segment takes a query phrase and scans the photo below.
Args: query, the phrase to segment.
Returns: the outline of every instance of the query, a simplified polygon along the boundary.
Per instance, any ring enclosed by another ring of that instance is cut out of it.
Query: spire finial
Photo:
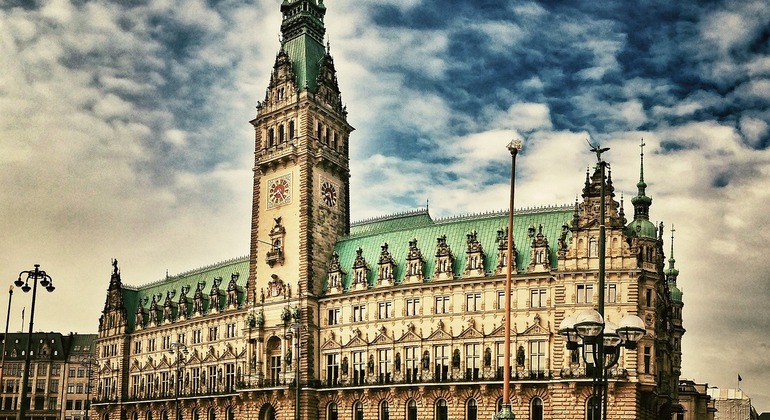
[[[671,231],[671,249],[670,260],[674,261],[674,235],[675,229],[673,224],[672,222]]]
[[[641,163],[640,168],[640,178],[639,185],[643,184],[645,188],[647,184],[644,184],[644,147],[646,145],[644,142],[643,137],[640,142],[640,159]]]

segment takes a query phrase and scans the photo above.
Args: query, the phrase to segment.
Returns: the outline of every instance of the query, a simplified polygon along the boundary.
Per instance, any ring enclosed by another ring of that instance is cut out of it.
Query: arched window
[[[216,420],[216,410],[214,407],[210,407],[212,408],[209,408],[208,413],[207,420]]]
[[[408,419],[406,420],[417,420],[417,405],[415,400],[411,399],[407,402],[407,409],[406,407],[407,414],[406,418]]]
[[[477,404],[475,399],[472,398],[468,400],[466,408],[466,420],[477,420]]]
[[[164,420],[169,420],[168,411],[164,410],[161,414],[161,419]]]
[[[134,420],[139,420],[139,413],[136,411],[134,411],[131,416],[131,419]],[[108,415],[108,413],[104,413],[107,415]]]
[[[446,400],[442,399],[438,399],[435,405],[435,417],[434,415],[435,420],[448,420],[448,409]]]
[[[152,420],[153,418],[152,411],[148,410],[145,417],[146,419],[147,420]]]
[[[601,420],[601,400],[596,397],[591,397],[586,400],[586,420]]]
[[[353,410],[353,416],[354,420],[363,420],[364,418],[363,405],[361,401],[358,401],[354,403]]]
[[[379,411],[379,420],[389,420],[389,406],[388,401],[384,400],[380,402]]]
[[[277,419],[276,412],[273,406],[269,404],[265,404],[260,411],[259,420],[275,420]]]
[[[500,413],[502,410],[503,402],[503,398],[498,398],[495,404],[495,410],[496,413]]]
[[[326,420],[338,420],[338,408],[336,403],[334,402],[330,402],[327,407],[327,411]]]
[[[226,420],[234,420],[235,418],[235,411],[233,407],[232,406],[228,406],[226,410]]]
[[[199,408],[195,408],[192,413],[192,419],[195,420],[200,420],[200,410]]]
[[[269,384],[275,386],[279,384],[281,379],[281,370],[282,366],[281,363],[282,359],[281,350],[281,342],[280,338],[274,336],[269,339],[266,347],[269,366],[269,375],[268,380]]]
[[[107,412],[102,416],[102,420],[109,420],[109,413]],[[134,413],[135,415],[138,413]]]
[[[543,420],[543,403],[542,398],[536,397],[531,400],[530,407],[530,420]]]

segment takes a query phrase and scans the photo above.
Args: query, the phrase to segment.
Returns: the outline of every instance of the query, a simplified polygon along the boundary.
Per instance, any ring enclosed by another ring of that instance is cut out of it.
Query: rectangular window
[[[419,351],[419,347],[405,347],[405,365],[406,381],[410,383],[417,382],[418,378],[419,358],[420,356]]]
[[[171,346],[171,337],[170,335],[168,336],[163,336],[162,339],[162,349],[165,350],[169,349]]]
[[[57,397],[49,397],[48,400],[47,409],[50,410],[55,410],[58,408],[57,405]]]
[[[193,344],[200,344],[202,341],[202,330],[200,329],[198,329],[193,331]]]
[[[339,365],[340,359],[340,355],[337,353],[333,354],[328,354],[326,358],[327,364],[327,386],[334,386],[338,384],[339,380],[339,371],[340,367]]]
[[[481,366],[481,345],[476,343],[474,344],[465,344],[466,366],[466,380],[478,380]]]
[[[170,377],[169,372],[161,372],[160,375],[160,391],[162,396],[166,396],[169,395],[169,379]]]
[[[200,378],[201,380],[201,374],[200,376],[201,371],[199,367],[192,367],[191,370],[191,393],[197,394],[200,390],[201,383]]]
[[[388,301],[386,302],[379,302],[378,305],[378,319],[387,319],[391,317],[392,309],[392,302]]]
[[[646,374],[650,374],[651,372],[651,347],[649,346],[645,346],[644,349],[644,373]]]
[[[382,349],[378,351],[378,365],[379,383],[390,383],[391,379],[392,357],[392,350],[388,349]]]
[[[339,323],[340,313],[340,309],[339,308],[335,308],[333,309],[329,309],[327,313],[328,314],[327,319],[327,324],[331,326],[334,325],[338,325]]]
[[[505,366],[505,342],[495,342],[496,354],[496,364],[497,378],[499,379],[503,378],[504,374]],[[514,357],[515,349],[512,342],[511,346],[510,353],[509,361],[510,359],[510,370],[512,373],[515,365],[514,361]]]
[[[357,352],[353,352],[353,383],[359,385],[364,384],[366,364],[365,354],[362,350]]]
[[[208,340],[209,341],[214,341],[218,340],[218,327],[214,326],[215,327],[209,327]]]
[[[83,405],[82,402],[82,400],[75,400],[74,403],[74,410],[81,410]]]
[[[583,303],[588,303],[590,304],[593,300],[593,284],[577,284],[576,287],[576,303],[580,304]]]
[[[529,292],[531,293],[530,308],[542,308],[547,306],[546,289],[533,289]]]
[[[232,338],[236,337],[236,331],[237,333],[236,327],[237,323],[228,323],[227,326],[226,337],[228,338]]]
[[[51,368],[51,375],[54,376],[59,376],[61,371],[61,365],[59,364],[53,364]]]
[[[609,284],[607,287],[607,297],[606,301],[609,303],[617,303],[617,285],[613,284]]]
[[[271,373],[270,379],[273,385],[278,385],[280,381],[281,367],[281,355],[271,355],[270,362],[270,375]]]
[[[449,312],[449,308],[450,304],[449,296],[437,296],[435,299],[435,314],[446,314]]]
[[[75,384],[73,383],[69,383],[67,386],[67,393],[70,394],[74,394],[75,390]]]
[[[405,311],[407,317],[418,316],[420,315],[420,299],[416,298],[409,298],[411,299],[406,299],[405,304],[406,306]]]
[[[217,391],[219,383],[217,366],[208,366],[208,374],[207,383],[209,391]]]
[[[58,379],[51,379],[49,383],[49,393],[58,393],[59,389],[58,391],[59,382]]]
[[[82,367],[81,367],[77,369],[77,377],[79,378],[83,378],[85,375],[85,369]]]
[[[236,372],[234,363],[226,363],[225,366],[225,390],[229,392],[235,389],[236,383],[235,384],[236,378]]]
[[[353,318],[353,322],[361,322],[365,321],[366,317],[366,306],[364,305],[354,305],[353,308],[353,312],[352,314]]]
[[[652,289],[646,289],[645,298],[645,302],[647,307],[651,307],[652,305]]]
[[[435,375],[435,380],[440,381],[444,381],[448,380],[449,365],[450,359],[450,349],[448,345],[439,345],[434,347]]]
[[[498,291],[497,294],[497,309],[505,309],[505,291]],[[510,301],[511,305],[512,310],[514,306],[514,297],[515,295],[513,291],[511,291],[511,299]]]
[[[179,333],[177,337],[177,342],[182,344],[186,344],[186,334],[184,333]]]
[[[148,339],[148,351],[152,352],[156,351],[156,342],[155,338],[150,338],[152,339]]]
[[[45,387],[46,381],[43,379],[37,379],[36,382],[36,391],[39,392],[43,392],[45,391]]]
[[[65,406],[65,410],[72,410],[73,406],[73,401],[71,400],[66,400]]]
[[[529,343],[530,353],[530,365],[529,369],[531,375],[536,375],[540,377],[544,376],[546,369],[546,341],[532,341]]]
[[[481,293],[470,293],[466,295],[466,312],[475,312],[481,310]]]
[[[40,376],[45,376],[47,373],[47,364],[39,364],[37,367],[37,375]]]
[[[142,351],[142,341],[139,340],[134,342],[134,354],[140,354]]]
[[[135,374],[131,376],[131,388],[132,392],[131,396],[134,397],[138,397],[140,392],[140,375],[136,374]]]
[[[75,393],[77,394],[81,394],[84,393],[83,390],[84,389],[83,384],[79,383],[77,384],[76,385],[76,389]]]
[[[76,369],[73,367],[72,367],[68,369],[68,376],[69,378],[73,378],[76,377]]]

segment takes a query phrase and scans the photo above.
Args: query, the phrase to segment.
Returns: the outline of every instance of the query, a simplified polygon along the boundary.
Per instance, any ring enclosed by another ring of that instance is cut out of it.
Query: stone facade
[[[349,126],[329,46],[323,44],[325,6],[321,0],[289,0],[282,2],[282,39],[265,96],[251,122],[255,135],[251,254],[139,287],[125,286],[115,261],[97,339],[99,386],[93,414],[103,419],[167,419],[179,411],[183,419],[250,418],[264,420],[304,419],[490,419],[500,410],[503,388],[507,213],[492,213],[433,220],[427,209],[350,224]],[[603,179],[599,170],[585,173],[581,199],[570,206],[516,210],[513,230],[511,400],[517,418],[586,419],[593,367],[576,351],[568,351],[556,330],[563,319],[598,305],[598,254],[600,185],[605,182],[607,207],[605,319],[616,323],[629,313],[642,317],[648,330],[636,350],[623,350],[609,375],[608,417],[620,419],[671,418],[678,405],[682,301],[673,264],[664,272],[663,227],[649,222],[650,200],[641,174],[631,222],[615,197],[611,174]]]

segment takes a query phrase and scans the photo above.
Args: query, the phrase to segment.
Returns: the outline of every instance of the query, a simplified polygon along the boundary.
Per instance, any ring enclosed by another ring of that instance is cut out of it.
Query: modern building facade
[[[708,395],[713,399],[716,410],[714,417],[715,420],[757,420],[759,416],[752,404],[749,396],[740,389],[731,388],[727,389],[712,387],[707,390]]]
[[[26,414],[29,419],[66,420],[82,420],[86,418],[91,387],[96,381],[92,374],[89,382],[89,366],[83,362],[94,355],[94,345],[96,334],[64,334],[52,332],[50,333],[33,333],[30,355],[30,368],[27,389],[27,399],[29,403]],[[21,399],[21,384],[28,337],[27,333],[10,333],[5,344],[5,353],[0,390],[0,420],[16,420]]]
[[[178,413],[185,419],[249,418],[262,420],[287,419],[489,419],[501,409],[505,339],[512,340],[511,399],[517,418],[585,419],[590,416],[591,370],[577,351],[569,351],[556,331],[562,319],[597,305],[600,185],[607,182],[605,319],[616,323],[628,313],[644,319],[648,331],[636,350],[624,350],[610,374],[608,412],[611,419],[671,418],[680,408],[677,395],[681,359],[682,303],[673,256],[665,269],[663,227],[649,221],[651,202],[641,170],[630,221],[615,196],[611,173],[604,181],[599,171],[576,174],[574,190],[583,196],[572,205],[515,211],[511,336],[505,337],[503,326],[506,269],[507,213],[491,213],[434,220],[426,209],[350,224],[349,144],[353,127],[348,123],[330,50],[324,43],[326,7],[321,0],[283,0],[282,40],[265,98],[257,104],[257,116],[250,122],[256,134],[250,254],[135,288],[124,283],[115,260],[98,332],[99,389],[92,413],[102,419],[167,419]]]

